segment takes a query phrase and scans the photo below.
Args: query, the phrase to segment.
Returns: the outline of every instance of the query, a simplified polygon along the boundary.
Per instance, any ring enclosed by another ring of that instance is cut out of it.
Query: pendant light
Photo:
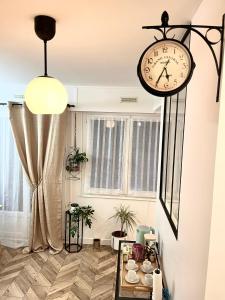
[[[60,81],[55,78],[48,75],[47,72],[47,41],[51,40],[55,35],[55,19],[51,17],[43,15],[39,15],[34,18],[34,22],[35,32],[38,37],[44,42],[44,75],[37,77],[30,81],[25,91],[25,101],[28,108],[32,113],[37,114],[58,114],[62,113],[65,109],[67,105],[67,100],[68,98],[67,93],[63,85]]]

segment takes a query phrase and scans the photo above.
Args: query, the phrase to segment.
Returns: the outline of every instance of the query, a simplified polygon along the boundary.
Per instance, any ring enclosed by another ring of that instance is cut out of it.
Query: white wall
[[[224,300],[225,298],[224,284],[225,264],[225,235],[224,233],[225,223],[224,219],[225,205],[224,197],[225,193],[224,175],[225,165],[225,138],[224,140],[225,132],[225,69],[223,66],[223,76],[220,107],[218,128],[217,147],[216,156],[213,199],[212,216],[210,238],[210,245],[208,261],[207,279],[206,286],[205,300],[209,300],[213,299],[220,300]]]
[[[108,87],[90,86],[82,87],[78,87],[78,95],[76,109],[78,111],[82,111],[113,112],[124,112],[145,113],[152,112],[161,103],[160,98],[153,96],[146,92],[143,88],[137,87]],[[137,103],[121,103],[121,97],[130,98],[137,98]]]
[[[181,187],[180,219],[179,224],[178,241],[174,236],[160,204],[157,202],[157,225],[161,242],[165,274],[173,300],[204,300],[208,257],[210,224],[211,218],[215,156],[219,105],[216,101],[216,81],[217,79],[214,62],[212,56],[204,42],[194,34],[192,34],[191,49],[196,65],[193,77],[188,87],[185,132],[184,139],[183,170]],[[221,25],[222,15],[225,10],[225,2],[221,0],[214,1],[204,0],[200,6],[193,19],[191,24]],[[215,296],[207,299],[217,299]]]
[[[89,196],[84,196],[81,189],[84,178],[80,178],[82,179],[77,181],[70,180],[66,180],[65,185],[65,206],[67,206],[69,202],[76,202],[83,205],[91,205],[95,210],[95,219],[91,229],[85,228],[84,235],[84,243],[92,243],[92,238],[101,238],[103,244],[110,244],[111,232],[120,228],[115,222],[115,220],[108,220],[114,213],[113,207],[117,207],[122,203],[130,206],[131,209],[136,212],[139,224],[155,225],[155,199],[136,199],[128,199],[111,197]],[[161,104],[161,100],[150,95],[143,91],[143,88],[101,87],[78,87],[78,103],[75,110],[78,111],[76,115],[77,123],[77,146],[85,151],[85,141],[82,141],[83,137],[82,130],[82,112],[87,111],[105,112],[140,113],[150,113]],[[138,103],[120,103],[120,97],[138,97]],[[135,231],[128,236],[132,239],[135,238]]]

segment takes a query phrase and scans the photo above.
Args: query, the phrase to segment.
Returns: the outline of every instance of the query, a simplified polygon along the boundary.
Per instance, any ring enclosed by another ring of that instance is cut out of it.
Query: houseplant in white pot
[[[130,210],[129,206],[125,206],[121,204],[120,207],[115,207],[115,214],[111,217],[109,218],[112,219],[112,218],[116,219],[116,222],[120,222],[120,230],[114,231],[112,233],[111,245],[114,250],[118,250],[119,248],[119,242],[120,240],[124,240],[126,238],[128,230],[133,230],[133,226],[137,225],[136,224],[136,216],[134,212]]]

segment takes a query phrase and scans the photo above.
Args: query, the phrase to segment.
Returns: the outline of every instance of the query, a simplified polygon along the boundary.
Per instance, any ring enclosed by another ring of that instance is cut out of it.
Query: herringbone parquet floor
[[[116,264],[116,256],[111,253],[111,249],[107,247],[102,247],[100,251],[93,250],[92,247],[85,247],[80,253],[69,253],[64,250],[60,254],[52,255],[47,251],[43,252],[27,254],[22,254],[21,249],[16,250],[0,246],[0,299],[16,300],[20,299],[27,300],[51,299],[64,300],[109,300],[114,299],[114,288]]]

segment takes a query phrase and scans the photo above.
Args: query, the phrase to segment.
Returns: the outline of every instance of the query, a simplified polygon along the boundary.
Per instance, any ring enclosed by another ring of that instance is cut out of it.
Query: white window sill
[[[93,198],[108,199],[121,200],[138,201],[152,202],[155,203],[157,199],[156,197],[144,197],[130,196],[114,195],[90,194],[84,193],[80,195],[80,197],[87,198]]]

